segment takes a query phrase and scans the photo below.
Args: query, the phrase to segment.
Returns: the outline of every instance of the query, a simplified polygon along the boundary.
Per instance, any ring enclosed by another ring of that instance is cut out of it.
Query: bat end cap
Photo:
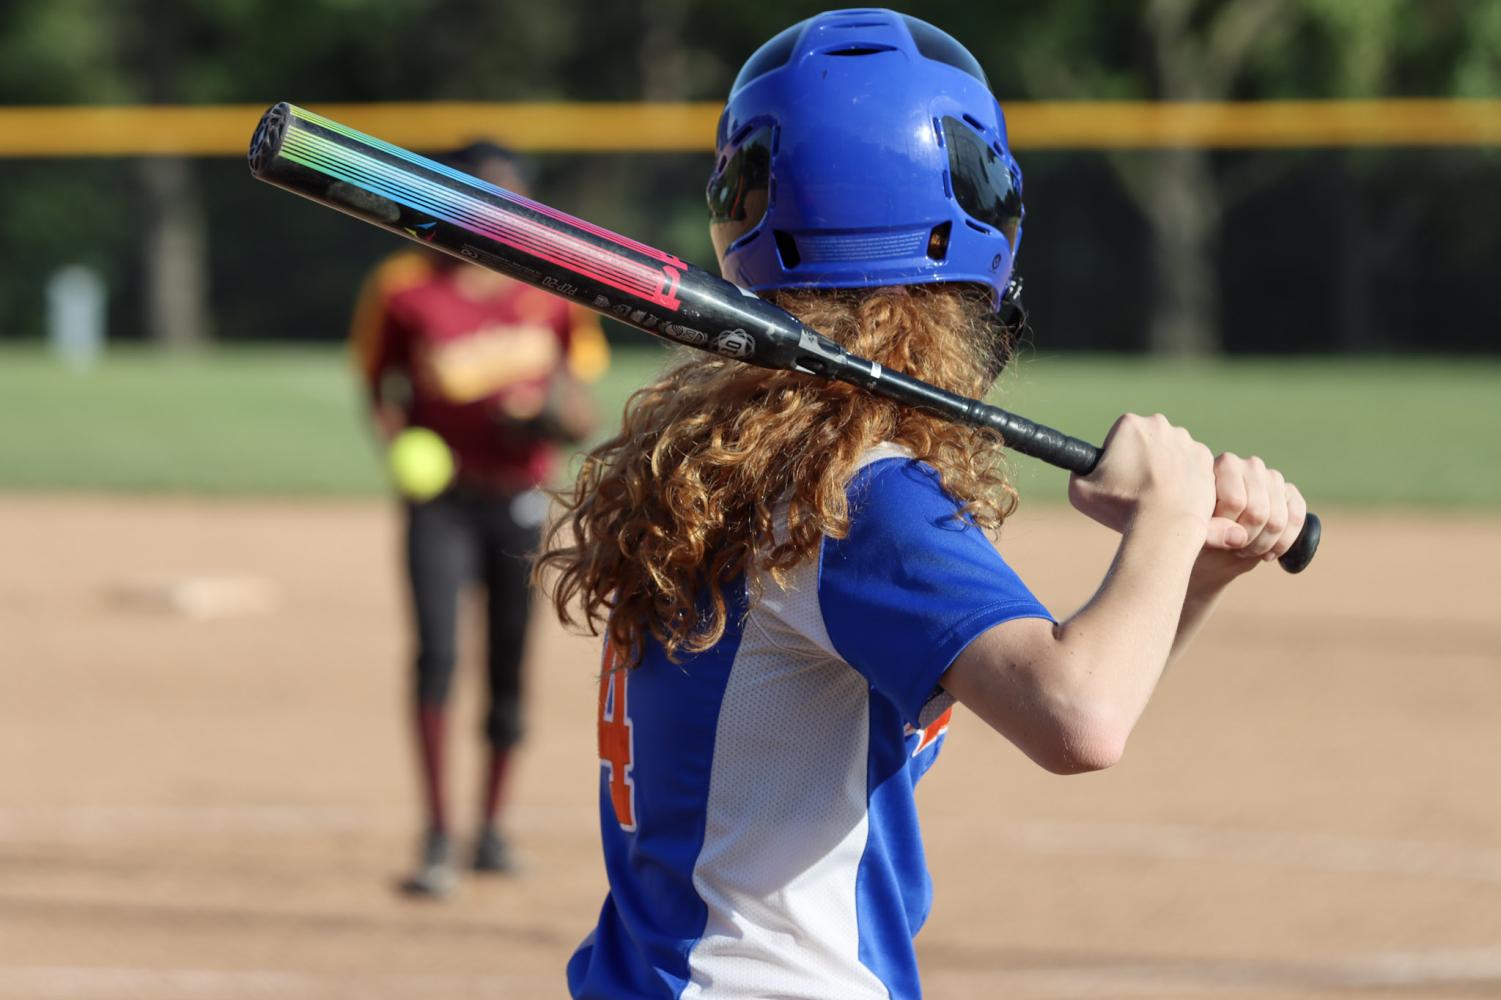
[[[252,175],[259,177],[280,150],[292,112],[289,102],[278,102],[270,107],[262,116],[253,134],[248,152],[249,167]]]
[[[1291,549],[1278,560],[1284,570],[1294,574],[1302,572],[1312,562],[1321,540],[1322,527],[1320,517],[1309,511],[1302,531]]]

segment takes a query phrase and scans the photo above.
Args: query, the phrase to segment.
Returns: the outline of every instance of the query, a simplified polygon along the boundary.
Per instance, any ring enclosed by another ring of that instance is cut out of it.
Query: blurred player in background
[[[490,751],[472,864],[475,871],[508,871],[514,863],[498,823],[510,752],[522,734],[521,669],[530,600],[529,564],[547,504],[539,488],[553,473],[559,444],[580,442],[594,427],[594,413],[582,384],[600,377],[608,363],[608,350],[594,314],[574,309],[562,300],[438,252],[401,251],[382,263],[366,282],[353,321],[352,340],[357,363],[367,385],[375,433],[387,447],[408,429],[425,428],[440,437],[453,457],[452,483],[406,488],[406,560],[415,629],[415,730],[427,824],[418,869],[403,885],[412,893],[441,896],[453,889],[457,877],[444,784],[446,706],[456,661],[456,619],[460,593],[479,580],[486,590],[489,704],[484,730]],[[439,159],[511,191],[525,193],[524,179],[512,154],[502,147],[480,141]],[[403,470],[392,467],[401,488]]]

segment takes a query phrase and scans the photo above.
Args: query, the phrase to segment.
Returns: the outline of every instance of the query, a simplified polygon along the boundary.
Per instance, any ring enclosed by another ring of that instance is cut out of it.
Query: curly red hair
[[[733,613],[724,589],[754,563],[780,583],[786,570],[817,554],[823,536],[845,537],[851,519],[845,490],[864,452],[883,441],[900,445],[938,471],[944,487],[983,528],[996,528],[1015,506],[1015,493],[1006,479],[999,439],[991,432],[949,422],[855,388],[695,353],[629,399],[619,434],[587,453],[575,484],[554,496],[563,508],[548,530],[536,571],[563,622],[607,630],[610,643],[634,664],[651,638],[673,659],[709,649],[722,637]],[[994,336],[989,296],[966,286],[926,285],[851,291],[781,292],[777,303],[853,352],[965,396],[983,395],[993,378],[989,356]],[[776,513],[785,505],[785,529],[777,529]]]

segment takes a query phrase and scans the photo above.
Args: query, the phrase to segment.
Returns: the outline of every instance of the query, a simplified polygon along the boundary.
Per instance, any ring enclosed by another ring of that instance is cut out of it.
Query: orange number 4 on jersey
[[[617,820],[624,831],[635,831],[636,825],[633,766],[633,724],[628,713],[628,688],[629,670],[622,666],[612,647],[607,644],[603,660],[600,687],[598,725],[599,758],[609,771],[608,780],[611,800]]]

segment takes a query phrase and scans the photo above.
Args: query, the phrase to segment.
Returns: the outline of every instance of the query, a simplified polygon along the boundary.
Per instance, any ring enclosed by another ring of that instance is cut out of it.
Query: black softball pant
[[[513,512],[514,496],[468,491],[456,487],[428,502],[407,504],[407,562],[416,629],[416,693],[420,706],[439,706],[447,701],[457,658],[457,615],[460,595],[470,582],[482,582],[486,591],[487,653],[489,703],[484,733],[497,750],[514,745],[521,739],[521,668],[530,603],[530,556],[539,542],[538,527],[519,524]]]

